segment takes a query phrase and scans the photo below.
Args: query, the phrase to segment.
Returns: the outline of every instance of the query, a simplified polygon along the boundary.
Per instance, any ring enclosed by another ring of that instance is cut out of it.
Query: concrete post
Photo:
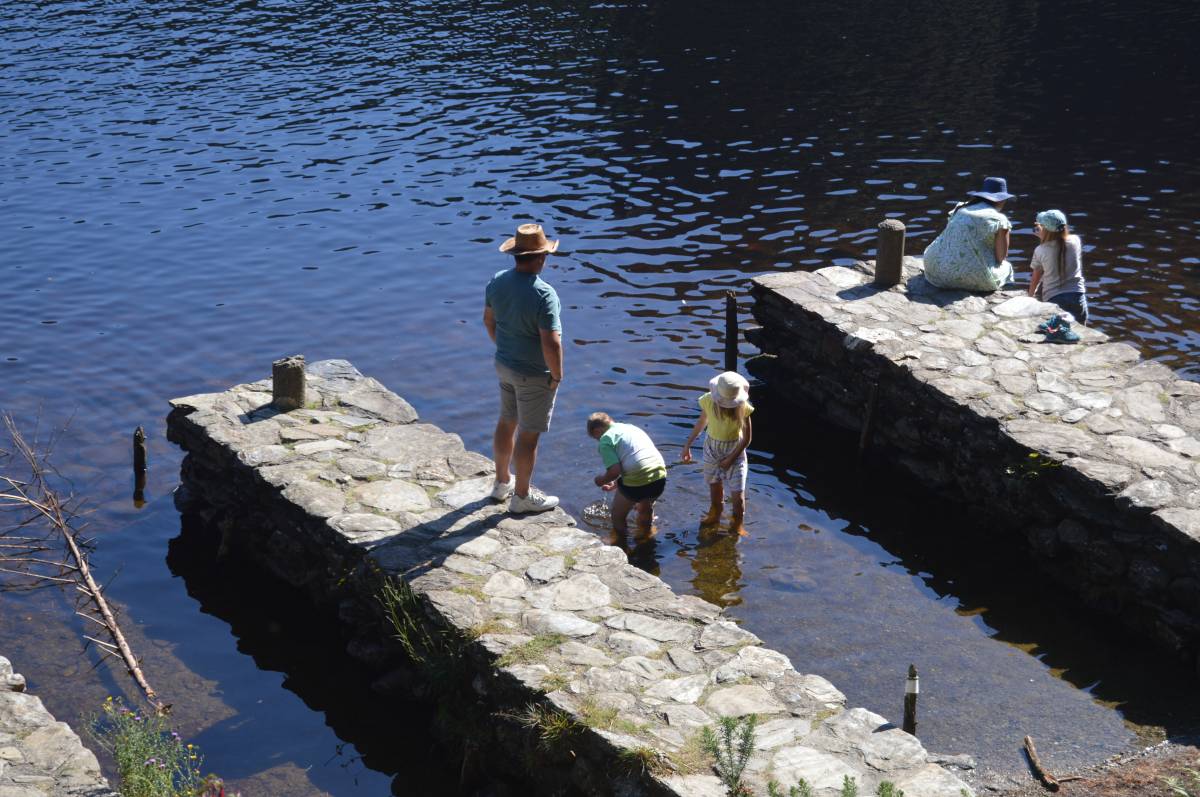
[[[273,363],[273,406],[279,410],[285,412],[304,407],[306,403],[305,384],[305,360],[303,355],[296,355],[278,360]]]
[[[899,283],[903,273],[903,267],[905,232],[905,225],[896,219],[886,219],[877,226],[879,230],[874,285],[882,287],[890,287]]]

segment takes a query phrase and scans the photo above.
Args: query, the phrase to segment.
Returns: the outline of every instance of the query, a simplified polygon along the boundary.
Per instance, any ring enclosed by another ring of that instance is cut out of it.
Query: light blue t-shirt
[[[550,374],[541,349],[540,330],[561,332],[559,299],[554,289],[537,275],[518,271],[514,268],[498,272],[488,284],[485,295],[486,306],[492,309],[496,324],[496,361],[519,373],[529,375]]]

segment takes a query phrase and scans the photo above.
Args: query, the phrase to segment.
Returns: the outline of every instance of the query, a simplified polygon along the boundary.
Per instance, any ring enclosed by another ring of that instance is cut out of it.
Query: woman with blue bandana
[[[932,284],[940,288],[990,292],[1000,289],[1013,279],[1013,268],[1007,260],[1011,223],[1001,211],[1006,201],[1016,197],[1008,193],[1005,178],[986,177],[981,191],[967,192],[973,199],[956,205],[952,210],[946,227],[924,251],[925,278]]]
[[[1042,300],[1054,303],[1070,313],[1080,323],[1086,325],[1088,317],[1085,282],[1082,271],[1081,242],[1079,237],[1070,233],[1065,214],[1056,208],[1042,212],[1037,215],[1034,229],[1041,242],[1036,248],[1031,259],[1032,277],[1028,292],[1030,296],[1035,296],[1040,286]]]

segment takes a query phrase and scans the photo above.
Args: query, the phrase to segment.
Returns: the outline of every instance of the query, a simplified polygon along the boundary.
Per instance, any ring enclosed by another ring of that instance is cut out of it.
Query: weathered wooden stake
[[[305,382],[305,359],[303,355],[293,355],[273,362],[273,384],[272,391],[274,407],[284,412],[304,407],[306,403]]]
[[[147,455],[146,440],[144,430],[141,426],[137,426],[133,435],[133,467],[135,474],[144,474],[147,469]]]
[[[737,371],[737,365],[739,341],[736,300],[733,291],[726,291],[725,321],[725,356],[724,371]]]
[[[905,690],[903,726],[904,731],[914,736],[917,734],[917,703],[919,691],[919,677],[915,665],[910,664]]]
[[[898,284],[902,279],[905,237],[905,225],[896,219],[886,219],[878,225],[878,238],[874,285],[882,287],[889,287]]]

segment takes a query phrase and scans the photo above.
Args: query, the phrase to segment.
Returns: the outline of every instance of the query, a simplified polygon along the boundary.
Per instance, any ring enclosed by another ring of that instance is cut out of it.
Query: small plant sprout
[[[844,775],[841,791],[841,797],[859,797],[859,791],[856,779],[849,775]]]
[[[875,793],[876,797],[905,797],[904,792],[889,781],[885,781],[879,784]]]
[[[805,779],[801,778],[798,783],[790,787],[787,793],[786,797],[814,797],[814,793],[811,786]],[[785,796],[779,783],[771,780],[768,784],[769,797],[785,797]]]
[[[748,787],[742,783],[742,776],[749,760],[755,749],[755,732],[758,720],[757,715],[751,714],[741,718],[724,716],[719,719],[718,731],[714,732],[710,727],[705,727],[702,732],[702,742],[705,749],[715,760],[714,768],[725,787],[729,797],[748,797],[751,793]]]

